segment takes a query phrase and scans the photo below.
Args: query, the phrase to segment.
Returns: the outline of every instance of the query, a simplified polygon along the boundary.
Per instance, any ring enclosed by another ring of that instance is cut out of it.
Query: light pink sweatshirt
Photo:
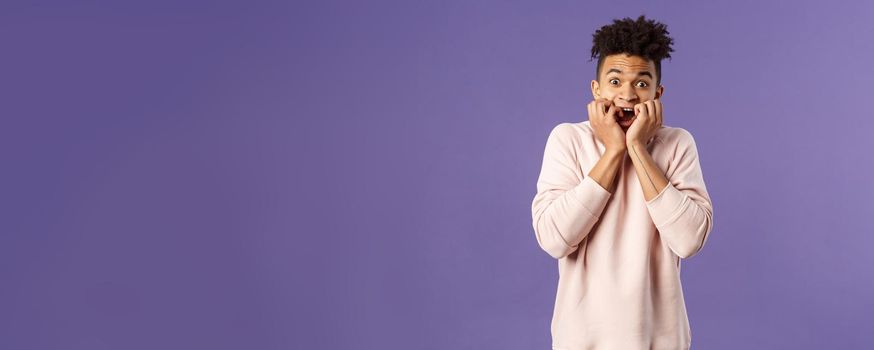
[[[654,160],[670,182],[658,195],[647,202],[633,164],[628,153],[617,173],[618,185],[612,194],[587,175],[605,151],[605,145],[596,138],[588,122],[562,123],[553,128],[547,140],[536,194],[532,203],[533,227],[538,245],[558,262],[559,277],[551,327],[553,350],[579,350],[690,349],[691,333],[681,285],[680,260],[697,254],[703,246],[712,228],[712,204],[706,189],[694,139],[684,128],[664,126],[658,130],[647,147]]]

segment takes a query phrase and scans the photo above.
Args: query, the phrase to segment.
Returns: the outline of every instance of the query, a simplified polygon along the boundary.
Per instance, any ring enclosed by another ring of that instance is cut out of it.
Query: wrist
[[[634,146],[645,146],[646,144],[645,142],[638,140],[630,140],[626,142],[626,147],[629,148],[633,147]]]
[[[613,157],[619,157],[624,156],[627,151],[627,147],[624,145],[622,146],[608,147],[605,151],[604,156]]]

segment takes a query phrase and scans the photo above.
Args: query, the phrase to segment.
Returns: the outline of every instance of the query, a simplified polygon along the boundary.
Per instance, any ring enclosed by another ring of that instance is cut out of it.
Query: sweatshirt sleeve
[[[558,259],[564,258],[575,250],[597,222],[610,197],[611,193],[582,172],[576,159],[572,138],[575,131],[570,124],[563,123],[553,128],[546,143],[540,174],[536,185],[537,191],[531,206],[534,232],[539,246],[552,257]]]
[[[675,171],[670,175],[668,183],[659,194],[647,202],[648,211],[661,237],[673,252],[682,258],[689,258],[699,252],[703,247],[713,226],[712,210],[712,203],[706,188],[699,161],[697,148],[693,136],[686,129],[679,128],[680,130]]]

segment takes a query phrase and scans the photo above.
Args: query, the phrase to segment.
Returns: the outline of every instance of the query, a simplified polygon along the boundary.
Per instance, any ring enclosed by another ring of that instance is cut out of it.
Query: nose
[[[620,89],[617,95],[618,98],[623,101],[628,102],[636,101],[637,97],[636,92],[635,94],[634,87],[630,84],[625,84],[625,86]]]

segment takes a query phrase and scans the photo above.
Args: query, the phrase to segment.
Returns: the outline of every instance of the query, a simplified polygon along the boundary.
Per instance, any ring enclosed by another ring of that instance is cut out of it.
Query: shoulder
[[[681,127],[678,127],[666,125],[662,125],[661,129],[657,131],[653,139],[653,141],[669,148],[678,149],[686,148],[691,145],[694,145],[694,139],[691,133],[687,130]]]
[[[554,126],[550,132],[547,141],[547,149],[554,149],[559,148],[566,152],[578,152],[582,150],[592,149],[597,147],[593,131],[589,126],[588,120],[583,122],[562,122]]]
[[[657,142],[662,144],[659,152],[663,152],[663,156],[670,160],[670,162],[674,162],[697,158],[698,152],[692,133],[685,129],[680,127],[665,127],[660,130],[661,134]]]
[[[692,134],[687,130],[681,127],[667,126],[663,125],[661,129],[656,133],[656,137],[668,143],[687,143],[693,140]]]

